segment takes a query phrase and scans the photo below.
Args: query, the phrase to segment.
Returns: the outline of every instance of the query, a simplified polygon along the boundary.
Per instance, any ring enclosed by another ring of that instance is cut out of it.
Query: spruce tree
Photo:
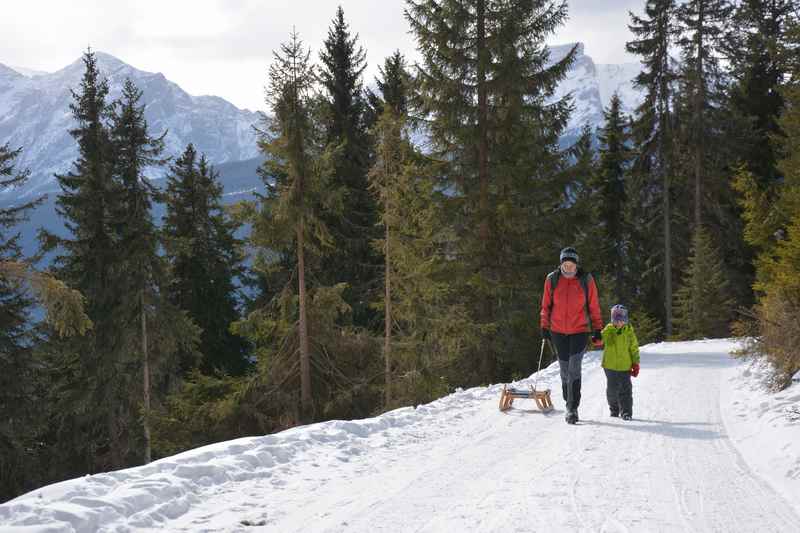
[[[162,231],[168,261],[171,267],[169,298],[172,303],[186,312],[202,330],[199,347],[202,354],[201,369],[206,375],[221,372],[231,375],[242,375],[247,368],[247,345],[243,338],[231,333],[230,325],[239,318],[235,281],[244,275],[242,244],[235,234],[239,224],[233,221],[221,205],[222,189],[216,170],[189,144],[181,156],[171,165],[163,198],[167,207]],[[181,363],[182,372],[187,372],[194,367],[194,358],[189,354],[184,354]]]
[[[569,114],[568,99],[545,105],[574,58],[575,49],[549,67],[546,40],[566,18],[566,2],[478,0],[470,3],[451,0],[409,0],[406,15],[422,56],[416,72],[415,114],[424,119],[435,155],[447,164],[441,175],[442,184],[451,194],[447,202],[448,215],[458,236],[458,248],[453,251],[452,280],[464,305],[475,312],[465,331],[479,340],[464,350],[465,381],[485,383],[530,364],[529,342],[523,340],[534,334],[536,326],[531,320],[531,295],[539,292],[553,255],[564,240],[574,238],[564,230],[566,175],[563,171],[564,158],[556,146]]]
[[[110,136],[114,157],[113,175],[115,188],[119,191],[119,200],[110,214],[117,254],[115,282],[120,301],[114,315],[117,329],[123,336],[118,359],[127,368],[140,370],[142,378],[140,382],[133,372],[124,372],[119,378],[126,381],[123,388],[133,400],[139,400],[137,389],[141,391],[142,451],[134,454],[146,463],[150,462],[152,445],[150,431],[151,395],[155,388],[153,379],[174,373],[174,356],[178,346],[191,349],[194,343],[194,328],[190,321],[167,301],[164,295],[165,281],[165,267],[163,259],[158,252],[159,245],[158,234],[151,212],[155,190],[145,175],[147,168],[163,165],[164,133],[159,137],[151,137],[145,117],[145,106],[141,103],[142,91],[129,79],[124,82],[121,98],[114,103],[110,128]],[[137,434],[127,433],[131,451],[138,449],[139,438]],[[139,410],[138,404],[130,406],[132,418]]]
[[[564,202],[572,206],[570,210],[574,239],[571,244],[577,247],[583,258],[590,258],[592,272],[596,279],[605,277],[607,260],[603,258],[602,252],[604,245],[602,228],[597,223],[594,211],[597,202],[595,185],[593,181],[597,170],[596,134],[588,123],[583,126],[576,142],[567,149],[566,185]]]
[[[390,107],[397,116],[403,116],[407,115],[411,88],[411,78],[407,68],[405,57],[398,50],[384,60],[384,64],[379,67],[379,76],[375,78],[375,83],[379,93],[377,94],[369,88],[365,90],[368,107],[365,119],[365,126],[369,129],[373,128],[384,112],[386,106]]]
[[[799,81],[800,65],[795,56],[789,67],[791,74],[780,91],[786,105],[778,125],[784,135],[774,139],[783,157],[778,164],[778,171],[783,178],[779,185],[765,188],[759,178],[745,168],[740,169],[735,184],[739,193],[745,224],[744,238],[756,251],[756,281],[754,285],[758,300],[754,308],[754,329],[745,332],[754,338],[744,353],[748,355],[767,358],[775,372],[773,383],[777,389],[791,384],[791,378],[800,368],[800,361],[795,340],[798,333],[797,316],[800,311],[800,223],[800,87]],[[792,22],[787,29],[785,53],[800,44],[800,24]]]
[[[800,24],[794,20],[787,26],[785,50],[776,50],[779,55],[792,58],[788,65],[790,74],[781,88],[781,96],[786,104],[777,126],[783,134],[773,138],[782,157],[778,164],[778,172],[783,178],[778,184],[768,187],[744,165],[738,171],[735,183],[740,199],[745,223],[744,237],[756,252],[756,281],[753,286],[758,299],[754,308],[753,323],[745,333],[753,337],[753,341],[746,346],[745,354],[766,358],[775,372],[771,383],[779,390],[791,384],[791,378],[800,368],[800,363],[795,340],[798,334],[797,315],[800,310],[800,221],[800,117],[800,63],[793,51],[800,43]]]
[[[369,158],[371,149],[365,123],[366,103],[362,87],[362,77],[366,64],[366,52],[358,43],[358,35],[353,35],[344,17],[343,9],[339,6],[329,29],[320,56],[319,79],[322,85],[325,102],[324,123],[327,142],[332,149],[336,148],[333,173],[336,185],[345,189],[342,212],[339,216],[326,215],[324,219],[333,239],[332,246],[322,259],[320,274],[323,284],[330,285],[342,282],[349,284],[344,297],[352,307],[355,325],[368,326],[370,321],[369,292],[379,274],[379,262],[369,243],[375,235],[376,209],[375,199],[368,190],[367,174],[370,166]]]
[[[267,158],[260,172],[268,187],[268,195],[262,198],[261,210],[256,215],[251,241],[261,249],[271,249],[270,258],[261,253],[261,269],[285,266],[294,267],[289,272],[286,286],[275,290],[275,309],[281,312],[276,318],[266,318],[272,325],[269,329],[280,334],[275,340],[281,347],[279,352],[271,354],[272,360],[264,363],[274,367],[281,350],[293,356],[287,368],[299,370],[300,393],[299,420],[308,421],[314,417],[315,409],[311,378],[312,372],[309,309],[311,303],[307,289],[308,260],[319,256],[322,249],[330,247],[333,239],[320,213],[327,208],[330,214],[336,213],[333,195],[338,187],[328,182],[330,154],[326,152],[320,130],[313,116],[315,104],[312,91],[315,80],[314,66],[309,62],[310,52],[305,50],[296,32],[292,32],[290,41],[281,45],[280,52],[274,52],[274,61],[270,68],[268,100],[273,112],[269,134],[262,137],[261,148]],[[252,312],[250,322],[260,319],[261,311]],[[265,339],[263,333],[254,337],[258,347]],[[292,301],[296,301],[296,323],[294,317]],[[290,291],[290,284],[296,284],[297,293]],[[290,260],[281,254],[293,255]],[[279,379],[285,383],[288,379],[284,376]],[[246,324],[239,329],[248,330]],[[276,331],[277,324],[284,324]]]
[[[442,218],[439,196],[435,191],[432,176],[435,164],[418,153],[409,140],[409,121],[406,104],[410,87],[402,56],[397,53],[387,59],[380,78],[375,79],[381,95],[372,95],[375,103],[371,108],[383,111],[372,132],[376,142],[375,163],[369,174],[371,188],[380,205],[380,221],[384,231],[383,237],[373,243],[384,259],[383,296],[377,306],[383,309],[384,331],[384,408],[429,401],[447,392],[440,378],[453,360],[455,350],[448,350],[461,317],[458,308],[449,305],[446,273],[448,268],[445,251],[450,244],[452,236]]]
[[[726,337],[730,334],[729,324],[732,318],[733,304],[726,272],[719,259],[719,253],[707,231],[700,226],[694,234],[688,265],[683,274],[682,283],[675,295],[675,336],[680,339],[695,339],[709,337]]]
[[[382,210],[381,220],[384,227],[384,237],[379,242],[384,258],[384,274],[383,278],[384,292],[383,302],[384,318],[384,345],[383,349],[384,363],[384,405],[388,407],[392,400],[393,379],[392,374],[392,341],[394,318],[392,311],[393,296],[392,292],[393,272],[397,268],[395,264],[394,235],[399,229],[395,226],[404,219],[397,214],[404,198],[397,198],[403,193],[397,190],[401,187],[401,167],[406,164],[409,156],[402,143],[402,120],[387,107],[376,125],[376,135],[378,141],[375,166],[371,171],[369,176],[376,191]]]
[[[636,38],[626,44],[627,51],[642,57],[643,70],[635,79],[635,85],[645,91],[644,102],[636,109],[636,119],[633,130],[633,140],[637,151],[633,170],[641,176],[654,178],[652,183],[642,191],[655,190],[655,194],[648,192],[647,204],[639,206],[659,215],[662,228],[661,242],[663,251],[660,266],[663,273],[662,300],[664,304],[664,323],[667,336],[672,335],[672,266],[673,258],[671,197],[672,193],[673,116],[672,90],[676,76],[670,55],[670,48],[674,44],[677,33],[674,0],[647,0],[643,18],[630,13],[631,21],[629,28]]]
[[[725,27],[734,8],[729,0],[690,0],[678,8],[677,15],[682,35],[679,41],[682,53],[683,85],[685,96],[690,102],[691,113],[688,118],[690,135],[686,146],[691,154],[694,182],[694,226],[699,227],[702,223],[703,183],[714,176],[708,170],[712,162],[719,163],[719,159],[713,157],[713,150],[722,144],[719,134],[720,129],[718,108],[723,104],[723,82],[720,61]]]
[[[794,53],[787,44],[787,31],[796,16],[797,3],[793,0],[748,0],[739,3],[733,17],[726,40],[726,58],[731,66],[732,86],[729,90],[729,104],[738,120],[734,139],[739,162],[743,164],[746,170],[753,173],[762,189],[766,189],[781,178],[776,164],[780,155],[777,150],[775,140],[782,135],[778,121],[785,104],[780,88],[789,68],[788,61]]]
[[[602,244],[599,256],[606,260],[604,271],[614,279],[613,301],[630,301],[631,293],[627,288],[625,269],[628,254],[629,234],[625,218],[625,209],[629,199],[627,194],[626,177],[633,155],[630,145],[629,123],[621,110],[621,100],[616,92],[612,97],[608,108],[604,112],[604,124],[598,135],[600,145],[598,167],[593,182],[593,188],[595,192],[594,213],[597,221],[602,228],[599,239]]]
[[[695,0],[678,7],[681,59],[679,90],[676,96],[676,160],[675,173],[677,185],[676,219],[684,216],[692,223],[684,227],[676,220],[676,248],[688,246],[695,227],[701,225],[712,234],[726,233],[730,237],[720,242],[720,260],[730,274],[732,295],[740,306],[749,306],[753,299],[753,252],[743,239],[743,223],[731,177],[738,165],[738,161],[745,152],[740,149],[749,127],[731,103],[731,69],[736,67],[723,60],[728,52],[725,35],[733,15],[733,3],[726,0]],[[685,202],[691,197],[691,204]]]
[[[43,421],[36,413],[42,412],[37,401],[40,388],[37,384],[37,364],[33,356],[34,346],[38,339],[32,324],[31,315],[33,301],[25,289],[22,280],[13,277],[7,268],[23,260],[19,242],[19,234],[14,232],[15,226],[24,220],[27,212],[35,206],[37,202],[28,202],[18,206],[0,208],[0,268],[0,284],[0,360],[3,370],[0,374],[0,481],[0,501],[6,501],[24,491],[33,489],[42,474],[35,457],[36,437]],[[29,177],[29,171],[16,171],[14,161],[21,154],[21,149],[13,150],[6,144],[0,146],[0,189],[22,186]]]
[[[758,197],[764,208],[754,213],[744,209],[745,226],[742,230],[750,247],[741,246],[735,250],[729,250],[728,242],[722,243],[730,266],[738,273],[745,273],[744,279],[736,286],[758,284],[764,272],[759,263],[772,252],[779,240],[778,228],[785,227],[785,212],[779,207],[785,176],[779,164],[784,134],[779,117],[784,114],[786,105],[783,86],[792,76],[792,63],[796,55],[796,40],[790,33],[797,20],[796,2],[785,0],[768,1],[750,0],[737,5],[726,40],[725,54],[730,67],[730,86],[727,91],[726,106],[729,112],[731,125],[725,132],[725,140],[731,151],[726,176],[733,176],[734,187],[740,195],[736,200],[745,203]],[[766,221],[771,231],[757,231],[759,239],[751,239],[756,228],[751,222],[758,219]],[[739,299],[748,304],[756,295],[748,293]],[[755,187],[745,192],[748,183]],[[732,211],[739,206],[734,205],[726,211]],[[747,220],[751,213],[754,219]],[[764,251],[767,255],[758,257]]]
[[[43,202],[41,198],[20,205],[0,208],[0,361],[4,370],[0,375],[0,481],[0,502],[53,480],[53,472],[47,468],[50,450],[42,444],[48,433],[48,416],[52,411],[47,404],[47,391],[51,383],[46,377],[45,366],[38,348],[46,341],[44,330],[51,329],[58,338],[84,334],[93,326],[84,312],[84,300],[80,293],[69,288],[61,281],[44,272],[38,271],[31,266],[32,260],[23,257],[15,227],[27,218],[28,212]],[[29,175],[28,171],[16,171],[14,162],[22,149],[12,150],[6,145],[0,146],[0,188],[15,188],[24,185]],[[41,305],[45,312],[43,324],[37,324],[34,318],[34,303]]]
[[[85,68],[79,91],[72,91],[73,101],[70,107],[76,125],[70,132],[78,145],[78,157],[69,173],[56,176],[62,190],[56,201],[56,211],[62,217],[69,236],[62,238],[42,233],[44,251],[58,249],[53,264],[56,275],[70,287],[81,292],[86,301],[86,312],[94,327],[86,335],[65,339],[51,334],[48,362],[55,380],[51,388],[53,412],[52,433],[47,439],[53,448],[59,466],[59,475],[65,477],[122,467],[125,453],[122,435],[129,424],[128,391],[124,386],[128,373],[119,371],[126,365],[117,359],[122,342],[115,316],[120,300],[115,278],[118,250],[110,214],[118,212],[119,192],[113,181],[113,149],[109,132],[110,106],[107,101],[108,86],[98,70],[95,55],[89,50],[82,56]]]

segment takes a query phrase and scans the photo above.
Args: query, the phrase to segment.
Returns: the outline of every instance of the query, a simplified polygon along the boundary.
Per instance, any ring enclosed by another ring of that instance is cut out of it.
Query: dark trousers
[[[589,333],[563,334],[552,332],[552,339],[559,361],[563,397],[568,411],[576,411],[580,403],[581,395],[581,371],[582,359],[585,352]]]
[[[612,414],[619,414],[623,415],[627,414],[632,416],[632,386],[631,377],[629,371],[619,371],[604,369],[607,379],[607,386],[606,391],[609,407]]]

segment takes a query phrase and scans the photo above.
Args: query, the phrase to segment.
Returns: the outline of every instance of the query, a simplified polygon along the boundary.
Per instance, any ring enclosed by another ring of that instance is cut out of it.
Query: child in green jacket
[[[638,341],[632,325],[628,321],[628,311],[623,305],[617,304],[611,308],[611,322],[602,331],[602,339],[604,347],[602,365],[605,371],[607,379],[607,387],[606,391],[611,417],[621,416],[624,420],[630,420],[632,416],[632,391],[631,376],[638,377],[640,360]]]

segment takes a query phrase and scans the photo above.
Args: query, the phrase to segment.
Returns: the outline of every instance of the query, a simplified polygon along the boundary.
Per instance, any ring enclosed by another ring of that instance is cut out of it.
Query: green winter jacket
[[[633,326],[627,324],[620,329],[618,329],[609,323],[602,331],[602,339],[604,346],[602,365],[605,369],[620,371],[628,371],[636,363],[640,362],[638,341]]]

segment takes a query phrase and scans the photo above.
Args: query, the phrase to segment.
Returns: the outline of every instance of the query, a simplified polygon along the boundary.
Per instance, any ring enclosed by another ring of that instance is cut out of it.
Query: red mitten
[[[603,347],[602,334],[600,330],[594,330],[590,336],[591,343],[594,348],[598,349],[602,349]]]
[[[640,367],[639,363],[634,363],[630,369],[630,373],[633,377],[637,377],[639,373]]]

